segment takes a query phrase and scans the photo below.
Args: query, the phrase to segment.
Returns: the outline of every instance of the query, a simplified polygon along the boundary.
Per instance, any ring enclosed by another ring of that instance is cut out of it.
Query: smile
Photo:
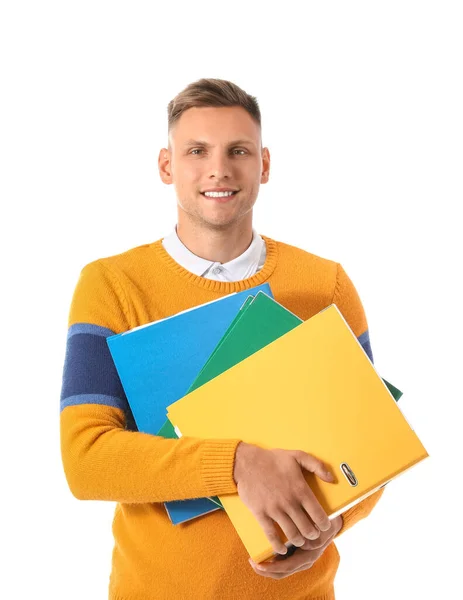
[[[226,202],[232,198],[237,195],[238,192],[202,192],[201,194],[205,197],[209,199],[212,199],[219,202]]]

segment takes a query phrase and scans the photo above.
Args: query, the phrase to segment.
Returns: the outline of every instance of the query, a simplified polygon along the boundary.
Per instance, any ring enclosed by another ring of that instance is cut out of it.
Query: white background
[[[339,600],[455,598],[460,593],[461,483],[461,288],[461,224],[463,147],[462,38],[463,22],[460,2],[284,2],[275,6],[262,2],[191,2],[168,8],[153,2],[27,2],[3,1],[0,11],[1,108],[0,113],[2,288],[2,436],[1,542],[4,552],[0,595],[10,599],[42,598],[97,599],[106,597],[112,547],[111,522],[115,504],[77,501],[70,493],[62,470],[59,443],[59,400],[69,304],[81,268],[89,261],[164,237],[176,223],[174,188],[161,184],[157,169],[158,150],[166,145],[167,103],[189,83],[203,76],[230,79],[260,100],[264,144],[271,150],[271,181],[260,189],[254,221],[257,231],[342,263],[359,291],[369,322],[371,342],[378,372],[405,392],[399,403],[426,447],[431,457],[391,484],[371,516],[341,537],[338,544],[342,557],[336,589]]]

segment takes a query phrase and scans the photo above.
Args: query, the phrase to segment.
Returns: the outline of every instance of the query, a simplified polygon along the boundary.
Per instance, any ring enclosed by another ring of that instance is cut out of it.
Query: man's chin
[[[221,219],[223,220],[204,220],[202,221],[204,225],[205,226],[213,230],[226,230],[233,226],[236,222],[235,220],[225,220]]]
[[[184,218],[191,223],[195,223],[201,227],[209,228],[212,230],[226,230],[240,222],[246,217],[247,213],[243,214],[235,214],[234,211],[193,211],[186,211],[179,206]]]

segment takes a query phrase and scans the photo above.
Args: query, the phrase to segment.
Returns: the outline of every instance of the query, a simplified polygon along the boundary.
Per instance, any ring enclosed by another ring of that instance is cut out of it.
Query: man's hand
[[[331,521],[331,527],[329,530],[322,532],[317,540],[307,540],[303,546],[295,550],[294,554],[290,558],[277,557],[270,561],[266,561],[258,564],[249,559],[250,564],[256,573],[265,577],[276,579],[281,579],[305,570],[310,569],[322,554],[340,530],[343,523],[342,517],[340,515]]]
[[[240,442],[237,447],[235,458],[234,477],[240,498],[256,517],[276,553],[287,554],[287,548],[280,538],[274,523],[277,523],[289,541],[295,546],[301,547],[309,540],[318,539],[321,533],[330,530],[332,524],[304,478],[302,469],[312,472],[326,482],[333,482],[334,478],[321,461],[303,451],[278,449],[267,450],[251,444]]]

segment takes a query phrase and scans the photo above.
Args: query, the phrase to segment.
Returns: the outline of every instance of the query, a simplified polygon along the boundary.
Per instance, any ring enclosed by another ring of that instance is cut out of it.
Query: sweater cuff
[[[241,440],[236,439],[212,440],[204,440],[203,451],[201,461],[201,477],[207,492],[207,496],[213,496],[237,493],[237,487],[233,477],[235,455],[237,447]]]
[[[336,535],[335,539],[351,527],[362,518],[363,515],[356,512],[355,507],[351,509],[340,515],[342,518],[342,524],[341,528]]]

